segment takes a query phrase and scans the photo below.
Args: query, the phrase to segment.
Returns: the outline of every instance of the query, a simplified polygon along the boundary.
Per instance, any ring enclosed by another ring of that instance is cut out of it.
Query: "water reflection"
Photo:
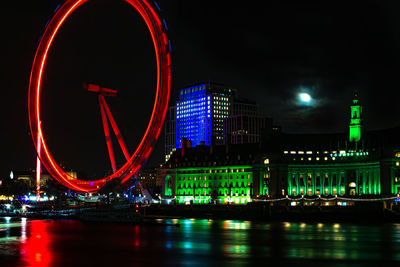
[[[118,224],[86,224],[75,221],[47,221],[6,218],[0,218],[0,262],[5,262],[9,265],[32,266],[66,266],[85,265],[89,266],[120,265],[126,263],[142,265],[225,265],[229,264],[240,265],[263,265],[267,262],[278,261],[282,264],[317,265],[332,263],[336,265],[348,266],[357,263],[365,265],[375,265],[400,262],[400,224],[366,225],[325,223],[285,222],[269,223],[228,220],[211,220],[177,219],[159,220],[164,226],[153,226]]]
[[[49,251],[48,247],[50,242],[50,238],[48,233],[48,229],[49,221],[44,221],[37,220],[31,222],[29,226],[29,236],[21,239],[21,243],[20,252],[22,256],[21,260],[28,266],[41,266],[46,267],[51,263],[51,259],[52,255]],[[26,232],[26,225],[25,230]],[[22,235],[22,229],[21,234]]]

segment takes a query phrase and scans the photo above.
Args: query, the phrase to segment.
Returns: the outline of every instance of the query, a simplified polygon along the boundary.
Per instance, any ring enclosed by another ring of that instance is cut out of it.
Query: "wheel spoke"
[[[113,148],[112,146],[112,142],[110,134],[109,127],[107,122],[107,118],[104,110],[104,106],[102,101],[102,97],[103,96],[99,95],[99,102],[100,106],[101,114],[103,125],[105,136],[106,141],[110,159],[113,171],[114,174],[116,171],[116,166]]]

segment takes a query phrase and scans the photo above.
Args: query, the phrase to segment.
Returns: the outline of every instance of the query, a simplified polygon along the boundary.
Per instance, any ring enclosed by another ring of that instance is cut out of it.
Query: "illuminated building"
[[[180,148],[172,156],[169,162],[167,162],[164,171],[164,181],[163,194],[167,197],[175,197],[176,203],[189,203],[191,202],[196,204],[217,203],[225,204],[229,203],[238,204],[245,204],[251,201],[251,196],[253,195],[254,179],[255,174],[258,178],[259,173],[256,168],[252,166],[254,164],[253,155],[249,151],[243,152],[244,147],[232,146],[232,150],[227,146],[210,146],[200,145],[196,147],[186,147]]]
[[[333,198],[337,197],[358,198],[376,198],[400,195],[400,127],[378,131],[362,132],[361,123],[361,105],[353,101],[353,105],[357,104],[355,109],[357,114],[352,111],[348,133],[336,134],[291,134],[276,132],[265,134],[259,144],[250,144],[200,145],[196,147],[184,146],[178,149],[164,166],[163,174],[164,184],[162,192],[165,197],[174,198],[177,203],[221,203],[244,204],[260,198],[293,198],[312,197]]]
[[[223,143],[223,119],[230,115],[231,111],[233,95],[234,94],[232,89],[224,86],[211,83],[205,83],[186,88],[180,90],[178,99],[176,103],[176,131],[175,148],[182,148],[182,139],[185,138],[192,141],[192,146],[196,146],[203,142],[207,145],[211,144],[213,137],[217,143]]]
[[[363,134],[361,117],[362,107],[359,103],[356,93],[351,106],[348,140],[345,134],[282,134],[272,137],[268,142],[269,150],[275,159],[271,162],[271,167],[279,165],[285,169],[284,174],[274,183],[275,189],[273,195],[278,196],[282,192],[290,196],[363,196],[394,195],[400,193],[400,184],[398,179],[400,172],[397,161],[398,149],[400,149],[400,143],[397,138],[400,133],[400,128],[369,132]]]
[[[3,185],[8,185],[12,186],[15,185],[19,185],[20,188],[30,192],[34,192],[36,188],[36,171],[14,171],[13,174],[13,179],[9,178],[10,179],[5,179]],[[40,184],[40,188],[44,191],[51,189],[54,187],[54,181],[52,177],[48,174],[46,173],[42,173],[41,176]],[[71,180],[76,179],[78,173],[71,171],[70,172],[66,172],[68,173]]]

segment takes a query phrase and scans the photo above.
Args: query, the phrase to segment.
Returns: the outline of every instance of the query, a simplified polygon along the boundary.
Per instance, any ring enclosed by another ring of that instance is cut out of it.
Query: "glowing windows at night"
[[[192,146],[196,146],[200,144],[201,141],[205,141],[206,146],[210,144],[210,132],[211,124],[210,111],[211,107],[210,102],[210,96],[206,95],[206,89],[205,85],[202,85],[181,90],[179,98],[177,102],[176,127],[176,148],[182,147],[182,138],[186,138],[192,141]]]

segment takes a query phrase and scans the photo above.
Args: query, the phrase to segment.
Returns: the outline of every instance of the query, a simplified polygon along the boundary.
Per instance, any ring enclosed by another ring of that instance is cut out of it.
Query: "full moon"
[[[311,96],[309,94],[305,93],[300,93],[299,96],[301,102],[305,103],[309,103],[311,100]]]

